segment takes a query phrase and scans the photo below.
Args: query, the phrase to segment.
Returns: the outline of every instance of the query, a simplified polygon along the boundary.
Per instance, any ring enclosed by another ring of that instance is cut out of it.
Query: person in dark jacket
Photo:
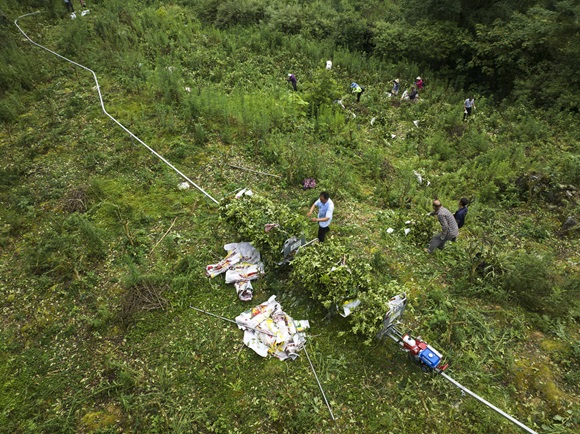
[[[461,198],[459,202],[459,206],[458,210],[454,213],[454,217],[457,223],[458,227],[459,228],[463,227],[468,210],[467,205],[469,204],[469,200],[465,198]]]
[[[64,0],[64,2],[66,6],[68,12],[70,12],[75,13],[74,8],[71,0]]]
[[[297,91],[297,80],[294,74],[289,73],[288,76],[287,81],[291,83],[294,91]]]

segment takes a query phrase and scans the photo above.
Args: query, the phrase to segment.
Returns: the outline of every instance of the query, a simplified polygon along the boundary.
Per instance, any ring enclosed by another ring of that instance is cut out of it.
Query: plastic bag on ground
[[[226,271],[225,282],[226,284],[239,282],[244,281],[257,280],[263,273],[263,269],[260,265],[252,264],[244,262],[245,263],[239,263],[235,265],[231,268]]]
[[[206,266],[206,275],[211,278],[213,278],[220,274],[226,272],[229,268],[238,263],[242,260],[242,256],[240,254],[230,250],[225,258],[216,264],[211,264]]]
[[[235,282],[234,284],[238,297],[241,301],[250,301],[253,297],[253,289],[252,285],[250,281],[241,281],[239,282]]]
[[[253,247],[250,242],[243,242],[239,243],[230,243],[223,246],[228,255],[217,264],[211,264],[206,266],[206,273],[208,277],[212,278],[225,272],[225,283],[234,283],[237,295],[241,301],[250,301],[253,296],[253,289],[250,281],[258,278],[264,274],[264,266],[261,260],[260,252]]]
[[[275,294],[267,301],[244,312],[235,318],[238,327],[244,331],[244,344],[263,357],[269,354],[281,360],[289,359],[293,360],[298,357],[298,353],[304,346],[306,342],[305,331],[309,326],[309,322],[305,320],[295,321],[282,310],[281,306],[276,300]]]
[[[259,251],[253,247],[251,243],[247,242],[241,242],[239,243],[231,243],[224,245],[224,249],[228,252],[234,252],[240,254],[243,262],[254,264],[260,264],[261,256]]]
[[[239,198],[243,196],[244,195],[249,196],[253,196],[253,192],[251,190],[247,189],[243,188],[245,189],[243,189],[235,195],[235,198]]]
[[[349,300],[345,301],[342,305],[343,311],[343,313],[338,313],[343,317],[348,317],[352,312],[354,310],[361,304],[361,302],[358,298],[354,300]]]

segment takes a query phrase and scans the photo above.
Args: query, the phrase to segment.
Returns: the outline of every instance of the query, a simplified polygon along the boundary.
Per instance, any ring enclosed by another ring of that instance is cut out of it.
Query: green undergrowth
[[[401,327],[421,336],[444,354],[452,377],[540,433],[573,433],[580,424],[578,325],[580,315],[578,226],[566,228],[566,220],[580,215],[579,130],[575,111],[536,109],[523,98],[502,101],[492,88],[473,86],[478,107],[469,122],[462,122],[463,78],[451,79],[448,66],[388,60],[389,28],[380,27],[382,48],[372,56],[363,24],[397,14],[401,3],[372,4],[315,2],[327,14],[311,14],[309,5],[264,5],[259,1],[227,2],[91,1],[89,15],[65,20],[62,2],[49,2],[49,12],[19,21],[34,40],[96,70],[107,110],[218,201],[219,207],[195,188],[178,189],[183,179],[108,119],[101,110],[91,75],[29,44],[16,30],[11,20],[41,3],[9,0],[0,21],[0,88],[0,311],[0,433],[64,432],[339,433],[518,432],[516,427],[439,377],[424,374],[391,342],[375,340],[389,298],[405,290],[410,302]],[[190,308],[197,307],[230,319],[274,294],[291,317],[311,321],[307,349],[337,420],[332,421],[304,354],[295,363],[261,358],[244,346],[237,326]],[[266,275],[254,283],[254,299],[249,305],[238,300],[232,285],[205,276],[205,266],[225,257],[224,243],[253,241],[266,263]],[[293,235],[314,239],[318,228],[305,215],[322,190],[329,191],[336,207],[327,242],[305,248],[289,266],[278,267],[283,241]],[[453,212],[459,197],[470,199],[469,213],[457,241],[430,256],[423,251],[439,224],[427,215],[436,196]],[[399,76],[405,89],[419,73],[430,78],[416,105],[388,97],[392,79]],[[348,319],[338,315],[344,302],[357,297],[363,303]],[[358,105],[348,87],[353,80],[366,88]],[[316,190],[302,190],[301,181],[310,176],[317,180]],[[298,93],[284,80],[290,71],[298,76]],[[241,188],[250,188],[255,195],[232,198]],[[323,69],[327,58],[335,62],[331,72]],[[257,174],[234,166],[270,173],[278,177]],[[266,223],[281,224],[266,234]]]

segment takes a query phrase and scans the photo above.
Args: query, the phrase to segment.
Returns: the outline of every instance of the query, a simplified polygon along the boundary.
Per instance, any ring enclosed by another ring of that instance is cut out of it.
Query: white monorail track
[[[31,39],[22,29],[18,24],[18,20],[24,17],[40,13],[40,11],[34,12],[22,15],[17,18],[14,23],[21,33],[34,45],[78,67],[90,72],[93,76],[98,94],[102,111],[108,117],[133,138],[137,141],[158,158],[162,161],[190,184],[201,192],[213,202],[217,205],[219,205],[218,201],[194,182],[165,158],[144,142],[116,119],[112,115],[108,113],[105,107],[100,87],[96,73],[91,69],[85,66],[67,58],[39,44]]]

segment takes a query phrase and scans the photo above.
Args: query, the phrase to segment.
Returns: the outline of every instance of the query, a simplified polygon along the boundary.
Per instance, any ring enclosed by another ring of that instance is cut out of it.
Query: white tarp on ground
[[[216,264],[211,264],[206,266],[206,273],[208,277],[212,278],[225,272],[226,274],[225,279],[226,283],[234,283],[239,298],[243,301],[248,301],[252,299],[252,286],[250,281],[259,278],[264,272],[264,268],[260,254],[249,242],[243,242],[239,243],[230,243],[223,246],[227,252],[227,256]]]
[[[235,318],[238,327],[244,331],[244,344],[264,358],[269,354],[281,360],[289,359],[293,360],[298,357],[298,353],[304,346],[306,342],[305,330],[309,327],[309,322],[305,320],[294,320],[283,311],[280,304],[275,300],[277,296],[273,295],[269,300],[255,307],[244,312]]]

